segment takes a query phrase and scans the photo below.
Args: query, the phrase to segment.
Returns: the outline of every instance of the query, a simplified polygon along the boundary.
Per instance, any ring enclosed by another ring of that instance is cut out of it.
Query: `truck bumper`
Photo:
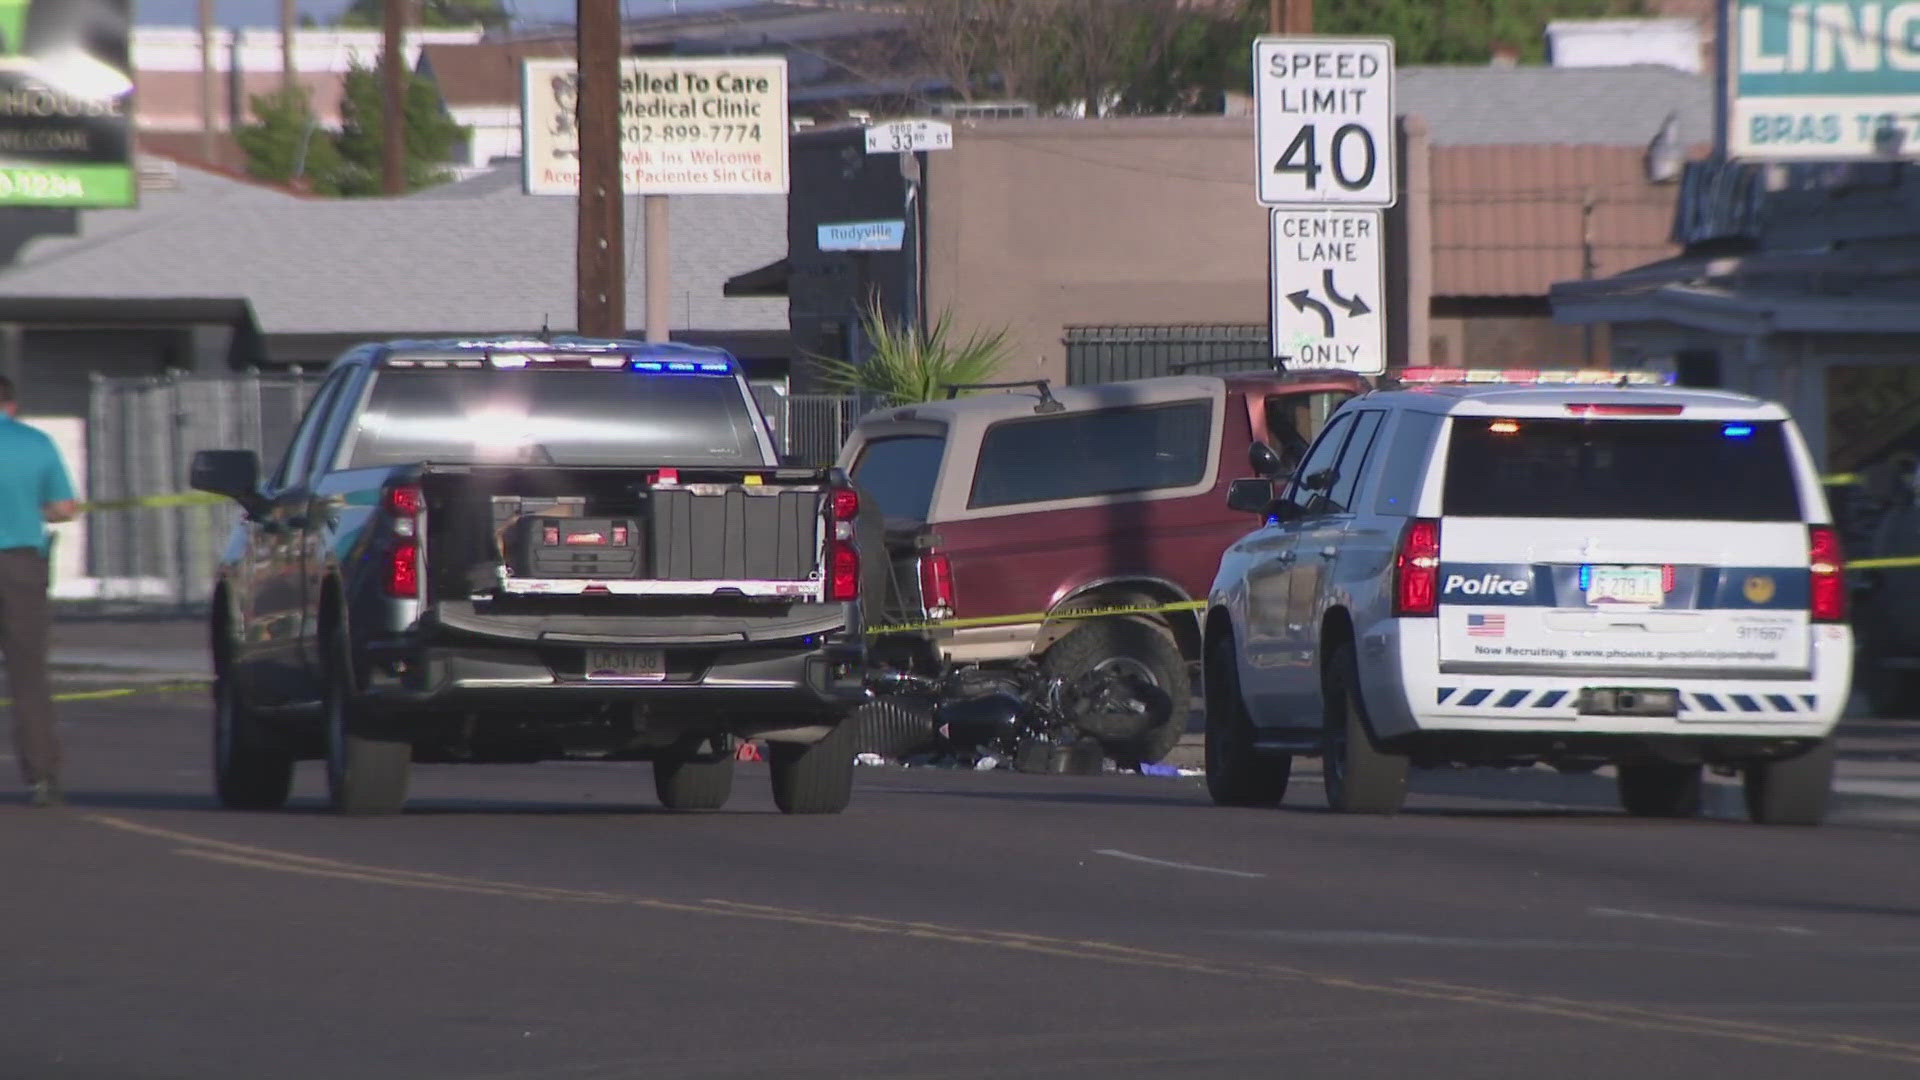
[[[403,639],[367,643],[360,708],[390,718],[421,711],[570,710],[625,705],[690,720],[709,718],[737,730],[792,728],[797,724],[833,724],[866,699],[864,649],[858,644],[829,643],[812,647],[770,645],[728,649],[700,648],[666,649],[666,678],[652,681],[589,679],[583,673],[586,650],[580,647],[432,643]]]

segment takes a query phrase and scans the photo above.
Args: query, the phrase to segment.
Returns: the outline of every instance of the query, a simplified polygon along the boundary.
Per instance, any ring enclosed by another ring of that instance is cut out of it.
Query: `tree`
[[[355,61],[346,74],[342,107],[342,126],[336,140],[340,162],[329,184],[342,195],[355,196],[382,194],[383,96],[379,68],[368,68]],[[468,130],[452,121],[442,109],[438,92],[429,79],[407,72],[404,101],[405,141],[405,186],[410,192],[448,179],[446,166],[456,145],[465,138]]]
[[[1545,28],[1554,19],[1629,17],[1647,14],[1646,0],[1447,0],[1444,4],[1424,0],[1347,0],[1339,5],[1324,5],[1317,10],[1316,33],[1386,35],[1395,38],[1397,61],[1402,64],[1486,64],[1498,47],[1513,48],[1523,62],[1539,62],[1545,58]]]
[[[961,341],[953,328],[951,311],[943,311],[927,332],[887,317],[875,298],[862,314],[862,326],[870,352],[862,363],[815,356],[812,363],[816,380],[831,391],[879,398],[888,405],[912,404],[945,398],[945,385],[987,382],[1009,357],[1008,331],[974,332]]]
[[[237,131],[234,137],[247,156],[247,173],[259,179],[279,183],[303,180],[322,193],[333,194],[329,187],[341,164],[333,133],[320,126],[304,89],[285,89],[252,96],[250,103],[254,122]]]
[[[506,28],[511,22],[511,17],[500,0],[417,0],[414,10],[418,15],[417,19],[409,18],[409,24],[435,28],[482,26],[490,30]],[[386,0],[354,0],[339,17],[338,25],[345,27],[378,27],[383,25]]]

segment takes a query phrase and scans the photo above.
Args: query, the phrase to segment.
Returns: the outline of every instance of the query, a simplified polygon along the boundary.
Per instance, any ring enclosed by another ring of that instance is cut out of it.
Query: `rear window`
[[[1158,406],[1119,408],[1002,421],[989,427],[983,438],[969,503],[970,508],[986,508],[1184,487],[1199,483],[1205,477],[1211,443],[1213,406],[1209,399]]]
[[[429,461],[586,465],[765,466],[753,416],[737,380],[733,376],[657,375],[621,370],[533,370],[517,369],[389,370],[378,371],[367,406],[359,420],[348,467],[361,468]]]
[[[1465,517],[1582,518],[1787,522],[1803,520],[1783,422],[1673,421],[1455,418],[1446,470],[1443,513]]]
[[[945,448],[945,439],[938,436],[903,436],[876,440],[865,445],[851,472],[853,483],[881,510],[883,517],[925,522],[929,513],[935,483]]]

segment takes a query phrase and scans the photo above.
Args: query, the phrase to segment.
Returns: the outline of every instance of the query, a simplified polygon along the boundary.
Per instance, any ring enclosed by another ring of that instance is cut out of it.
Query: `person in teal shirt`
[[[12,709],[12,725],[17,757],[34,806],[49,806],[62,801],[59,779],[61,753],[56,733],[49,666],[52,621],[49,597],[49,524],[74,520],[79,512],[67,470],[53,441],[43,432],[17,420],[18,402],[12,381],[0,375],[0,652],[4,652]]]

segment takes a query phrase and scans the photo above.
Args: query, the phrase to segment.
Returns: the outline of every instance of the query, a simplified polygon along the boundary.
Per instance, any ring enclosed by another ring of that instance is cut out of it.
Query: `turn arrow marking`
[[[1333,268],[1323,269],[1323,290],[1331,301],[1345,309],[1350,317],[1355,317],[1369,313],[1371,309],[1358,294],[1350,299],[1342,296],[1335,285]],[[1330,330],[1328,336],[1332,336]]]
[[[1313,298],[1308,290],[1301,290],[1288,295],[1288,299],[1298,311],[1303,312],[1310,306],[1318,312],[1324,327],[1323,337],[1333,338],[1335,334],[1335,327],[1333,313],[1326,305]]]

